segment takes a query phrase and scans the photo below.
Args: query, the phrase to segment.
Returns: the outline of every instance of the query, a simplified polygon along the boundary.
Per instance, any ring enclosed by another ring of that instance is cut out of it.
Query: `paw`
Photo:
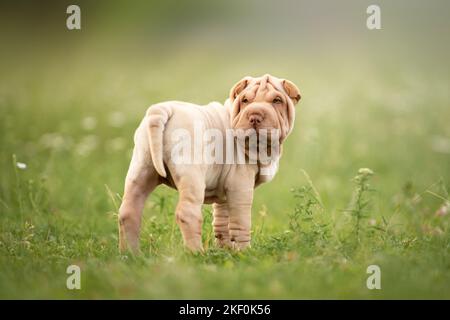
[[[242,251],[248,248],[250,248],[250,241],[240,242],[234,241],[230,241],[231,245],[231,248],[236,251]]]
[[[231,248],[231,242],[228,234],[216,233],[215,236],[215,245],[220,248]]]
[[[232,246],[231,241],[228,239],[220,239],[216,238],[215,241],[215,245],[220,248],[231,248]]]
[[[196,239],[185,240],[185,248],[189,251],[193,253],[203,253],[204,251],[203,246],[200,239]]]

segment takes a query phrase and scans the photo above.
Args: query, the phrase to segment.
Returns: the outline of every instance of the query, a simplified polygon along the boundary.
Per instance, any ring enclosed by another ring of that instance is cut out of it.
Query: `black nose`
[[[254,113],[249,116],[249,122],[254,126],[260,125],[260,124],[262,121],[263,120],[262,115],[258,114],[259,113]]]

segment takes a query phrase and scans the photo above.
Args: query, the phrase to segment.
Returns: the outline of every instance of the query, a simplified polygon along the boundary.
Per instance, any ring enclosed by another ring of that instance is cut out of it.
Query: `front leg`
[[[249,188],[228,190],[227,195],[229,214],[229,231],[231,244],[232,248],[239,250],[244,249],[250,246],[251,234],[251,211],[253,199],[253,187]]]
[[[213,226],[215,237],[215,241],[218,246],[222,248],[227,247],[231,247],[230,237],[229,230],[229,214],[228,207],[227,203],[213,203]]]

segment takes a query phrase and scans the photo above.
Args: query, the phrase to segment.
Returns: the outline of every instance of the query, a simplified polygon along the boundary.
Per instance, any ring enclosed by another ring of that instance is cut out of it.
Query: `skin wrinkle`
[[[283,97],[284,93],[277,90],[266,78],[258,83],[258,82],[246,90],[244,88],[242,99],[239,100],[239,112],[237,116],[233,121],[233,125],[235,125],[241,121],[244,116],[243,110],[255,100],[259,99],[267,101],[272,101],[278,96],[280,96],[283,102],[283,106],[287,104],[285,98]],[[280,141],[283,141],[287,134],[287,126],[286,121],[283,121],[283,116],[281,111],[275,106],[270,106],[275,110],[277,117],[278,126],[281,130]],[[242,108],[240,101],[245,98],[249,99],[249,104],[248,104]]]

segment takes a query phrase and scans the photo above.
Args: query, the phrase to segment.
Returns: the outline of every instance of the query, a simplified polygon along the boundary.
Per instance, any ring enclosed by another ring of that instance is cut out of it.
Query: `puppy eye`
[[[248,99],[244,97],[242,100],[242,103],[248,103]]]
[[[282,103],[282,99],[280,97],[276,97],[273,101],[274,104],[277,104]]]

